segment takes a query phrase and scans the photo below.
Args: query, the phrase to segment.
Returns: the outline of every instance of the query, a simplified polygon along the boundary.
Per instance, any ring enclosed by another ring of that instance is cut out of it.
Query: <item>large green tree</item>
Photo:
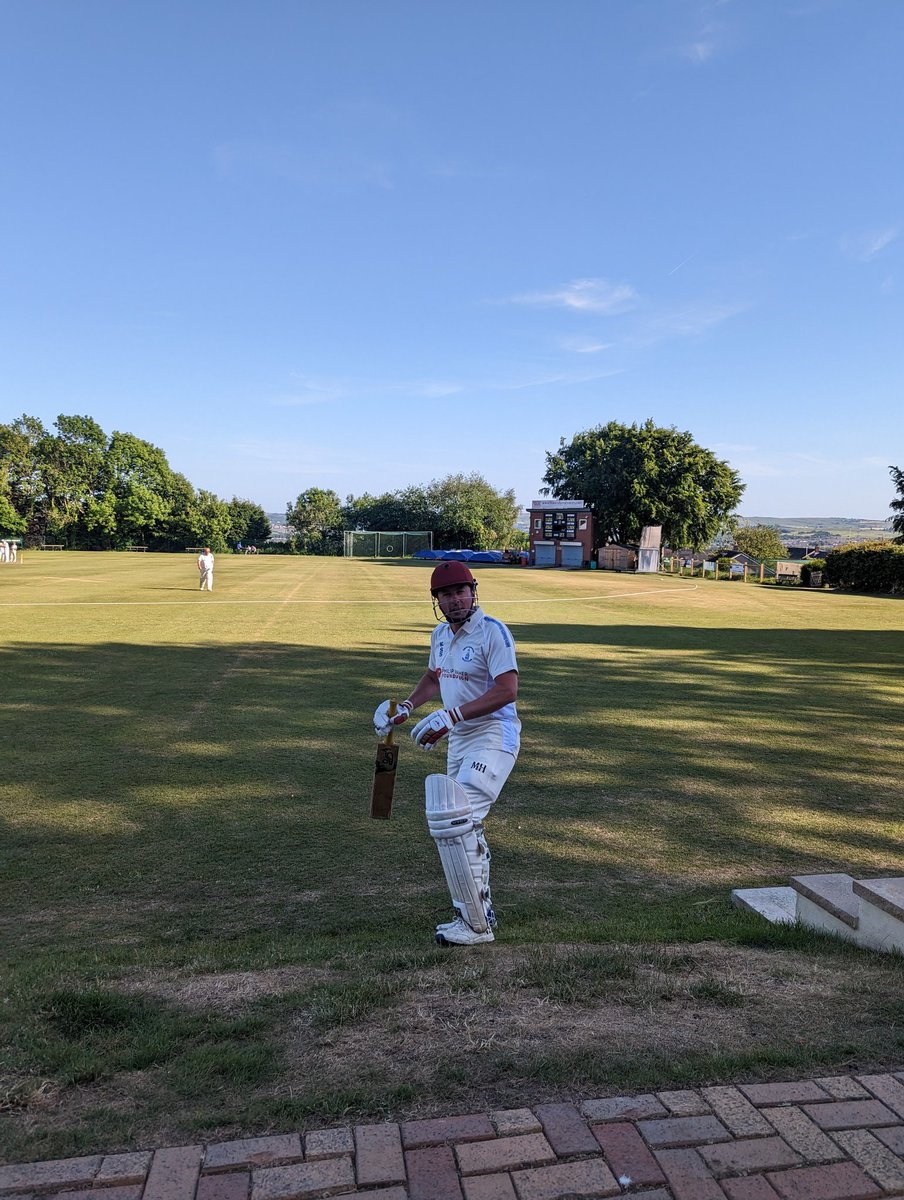
[[[296,545],[303,553],[333,555],[341,554],[342,547],[343,511],[339,496],[332,490],[313,487],[299,494],[295,502],[287,505],[286,520],[297,532]]]
[[[897,498],[890,501],[890,506],[896,514],[892,520],[892,526],[899,536],[894,541],[899,544],[904,544],[904,470],[895,466],[890,466],[890,472],[897,491]]]
[[[374,530],[433,530],[436,548],[468,547],[476,549],[503,548],[512,545],[519,507],[513,490],[498,492],[478,473],[450,475],[425,485],[413,485],[392,493],[385,493],[377,497],[366,494],[357,498],[349,495],[343,512],[347,527]]]
[[[514,491],[498,492],[478,473],[467,475],[455,474],[430,483],[425,490],[438,546],[450,548],[463,547],[475,549],[504,548],[509,545],[519,510]]]
[[[737,527],[734,536],[734,543],[737,550],[761,561],[781,558],[788,552],[781,539],[779,530],[774,526],[758,524],[751,526]]]
[[[228,503],[207,490],[199,488],[194,511],[195,520],[193,531],[197,544],[210,546],[215,552],[224,552],[232,539],[232,525],[231,512]]]
[[[258,545],[270,539],[272,531],[270,521],[262,507],[249,500],[233,497],[228,506],[230,514],[232,540],[237,543]]]
[[[643,526],[661,524],[664,543],[674,547],[703,549],[727,523],[745,488],[733,468],[696,442],[690,433],[657,426],[650,419],[642,424],[624,425],[614,421],[577,434],[569,443],[562,439],[557,453],[547,453],[547,469],[544,480],[555,498],[584,500],[594,513],[595,549],[609,541],[638,542]]]
[[[56,435],[46,435],[41,444],[41,452],[48,536],[72,546],[89,545],[86,515],[89,500],[102,491],[107,441],[106,435],[98,423],[88,416],[60,415],[55,422]]]
[[[131,434],[115,431],[111,437],[104,462],[103,483],[88,517],[95,531],[110,548],[119,548],[129,544],[155,545],[166,541],[173,510],[174,475],[162,450],[150,443]]]
[[[261,506],[235,498],[228,503],[207,490],[197,491],[185,476],[172,470],[162,449],[131,434],[117,431],[108,439],[101,427],[89,416],[59,415],[52,433],[36,418],[25,415],[7,424],[0,424],[0,535],[25,533],[26,545],[52,540],[74,547],[107,549],[142,543],[156,550],[180,550],[188,544],[208,544],[219,550],[238,539],[261,542],[270,538],[270,524]]]
[[[425,530],[432,528],[433,516],[423,487],[410,486],[399,491],[386,493],[376,496],[366,493],[359,497],[349,496],[342,511],[346,528],[354,529],[394,531]]]
[[[0,492],[6,499],[0,507],[5,515],[6,532],[25,533],[26,544],[36,544],[43,540],[47,524],[44,474],[42,470],[43,454],[48,434],[40,420],[24,414],[10,423],[0,425],[0,462],[2,469]]]

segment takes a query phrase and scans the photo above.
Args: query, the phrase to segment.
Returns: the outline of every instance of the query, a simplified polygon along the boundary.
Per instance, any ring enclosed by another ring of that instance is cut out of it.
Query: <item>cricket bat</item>
[[[392,727],[383,741],[379,743],[376,754],[371,804],[371,817],[375,819],[390,819],[391,813],[399,749],[393,742],[394,731]],[[390,718],[396,714],[397,705],[395,700],[390,700],[388,712]]]

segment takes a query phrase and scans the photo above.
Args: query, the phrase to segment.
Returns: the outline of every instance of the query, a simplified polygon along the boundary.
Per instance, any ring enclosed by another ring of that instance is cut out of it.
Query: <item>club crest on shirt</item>
[[[471,662],[474,656],[474,650],[472,646],[467,646],[463,651],[461,657],[462,662]]]

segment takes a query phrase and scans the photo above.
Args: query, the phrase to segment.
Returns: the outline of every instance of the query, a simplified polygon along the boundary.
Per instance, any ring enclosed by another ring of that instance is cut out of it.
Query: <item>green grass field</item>
[[[773,929],[729,907],[730,887],[785,882],[790,874],[839,870],[862,876],[904,873],[904,604],[899,600],[652,577],[485,568],[479,574],[482,605],[514,631],[521,670],[522,756],[488,825],[500,928],[495,945],[457,952],[434,947],[432,928],[449,910],[438,859],[422,818],[424,776],[444,763],[403,741],[393,821],[371,822],[372,708],[388,694],[405,695],[424,669],[432,620],[427,565],[281,557],[219,558],[214,594],[198,593],[193,556],[27,552],[19,565],[0,568],[4,980],[0,1120],[5,1158],[51,1157],[367,1119],[458,1112],[681,1083],[792,1075],[803,1067],[899,1066],[904,1056],[904,964],[792,929]]]

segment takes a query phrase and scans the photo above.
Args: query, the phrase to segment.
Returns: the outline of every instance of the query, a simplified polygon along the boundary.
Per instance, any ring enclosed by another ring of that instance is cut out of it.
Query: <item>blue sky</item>
[[[154,442],[196,486],[253,499],[274,512],[311,485],[360,496],[474,470],[529,504],[560,438],[612,419],[676,425],[734,465],[747,483],[742,514],[888,517],[890,462],[904,466],[904,157],[902,151],[904,4],[899,0],[3,0],[0,20],[0,418],[81,413]]]

